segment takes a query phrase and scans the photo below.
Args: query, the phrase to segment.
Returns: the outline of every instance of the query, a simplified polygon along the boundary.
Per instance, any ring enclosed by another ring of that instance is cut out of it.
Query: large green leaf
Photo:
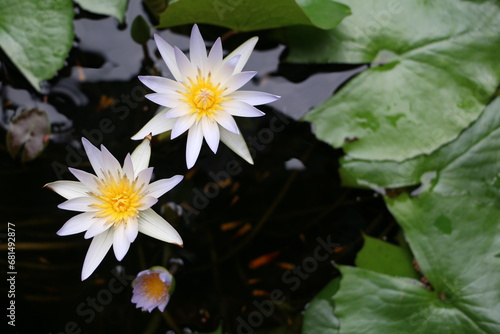
[[[311,302],[307,307],[305,314],[304,312],[303,329],[302,334],[339,334],[339,324],[338,320],[334,315],[335,304],[332,296],[338,291],[340,278],[336,278],[329,283]]]
[[[366,70],[349,82],[331,98],[307,114],[305,119],[313,123],[318,138],[336,147],[342,147],[350,156],[361,159],[401,161],[425,153],[430,153],[455,138],[476,119],[491,98],[500,80],[500,7],[498,1],[441,0],[437,1],[352,0],[344,2],[350,6],[353,13],[333,29],[326,31],[310,28],[290,28],[287,42],[291,48],[287,60],[292,62],[373,63],[372,67]]]
[[[117,18],[121,24],[124,22],[127,5],[127,0],[75,0],[82,8],[88,11],[99,14],[112,16]]]
[[[273,28],[294,25],[311,25],[323,29],[329,29],[335,26],[345,17],[350,14],[349,7],[331,0],[277,0],[273,1],[263,0],[255,0],[251,1],[239,0],[174,0],[169,3],[167,10],[161,14],[159,27],[163,28],[192,23],[204,23],[222,26],[238,31],[248,31]]]
[[[385,198],[390,210],[402,227],[416,260],[433,290],[419,286],[416,281],[410,281],[362,269],[343,267],[340,288],[334,299],[336,304],[335,313],[340,322],[341,333],[500,333],[500,188],[499,173],[500,151],[500,97],[489,105],[479,119],[453,142],[426,156],[422,156],[402,163],[349,161],[345,163],[344,174],[361,184],[383,187],[414,186],[421,178],[424,182],[412,198],[405,193],[396,198]]]
[[[67,55],[72,45],[73,35],[73,3],[69,0],[0,0],[0,46],[7,55],[32,85],[38,90],[41,81],[52,78],[63,65]]]

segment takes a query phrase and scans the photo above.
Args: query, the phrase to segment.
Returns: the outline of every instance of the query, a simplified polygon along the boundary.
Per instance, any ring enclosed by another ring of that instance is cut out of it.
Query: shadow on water
[[[50,82],[43,95],[34,92],[2,55],[2,86],[0,123],[4,137],[11,119],[24,109],[36,108],[47,112],[52,132],[49,144],[41,156],[25,164],[9,156],[4,142],[1,148],[0,176],[3,194],[0,206],[3,220],[16,224],[17,320],[22,332],[86,333],[165,333],[167,329],[186,329],[205,332],[213,330],[222,322],[227,332],[273,330],[290,333],[299,333],[305,305],[338,273],[332,262],[351,264],[361,244],[360,231],[390,237],[398,232],[381,199],[367,191],[341,188],[337,170],[341,152],[317,140],[311,132],[310,124],[298,121],[310,109],[325,100],[348,79],[364,67],[292,65],[279,62],[285,48],[262,37],[246,68],[260,72],[246,89],[267,91],[283,97],[271,107],[262,107],[267,116],[257,119],[240,119],[239,125],[255,155],[255,165],[249,165],[222,144],[216,156],[204,146],[194,170],[186,170],[184,156],[186,139],[154,139],[151,166],[155,167],[155,178],[166,178],[178,173],[187,176],[181,184],[161,198],[156,207],[183,236],[185,246],[180,248],[140,235],[122,262],[117,262],[111,251],[92,276],[84,282],[80,282],[80,271],[89,243],[81,234],[60,238],[54,233],[74,214],[56,209],[63,198],[41,187],[46,183],[62,178],[72,179],[65,166],[89,170],[90,166],[81,149],[80,138],[85,136],[96,144],[104,143],[120,160],[138,144],[129,139],[158,109],[144,98],[145,89],[135,77],[155,71],[169,74],[151,40],[147,46],[154,64],[145,61],[143,49],[130,38],[129,26],[118,27],[116,19],[91,16],[81,11],[75,22],[76,42],[64,69]],[[139,312],[131,302],[131,275],[155,264],[176,269],[176,289],[165,314]],[[187,26],[175,31],[159,31],[160,35],[183,50],[188,49]],[[249,37],[236,35],[223,42],[231,50]],[[126,18],[128,22],[144,10],[132,1]],[[221,29],[202,25],[202,33],[208,38],[215,38]],[[326,257],[314,258],[320,245]],[[280,302],[270,303],[278,294]]]

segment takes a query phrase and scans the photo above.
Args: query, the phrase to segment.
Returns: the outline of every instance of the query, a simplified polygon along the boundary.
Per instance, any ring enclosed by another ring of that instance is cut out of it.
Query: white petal
[[[97,148],[89,141],[84,137],[82,137],[82,141],[85,151],[90,162],[96,174],[99,178],[103,178],[103,161],[101,151]]]
[[[238,55],[228,61],[222,64],[218,69],[214,70],[213,75],[213,81],[220,84],[222,86],[224,86],[228,80],[232,77],[234,70],[235,67],[240,56]]]
[[[170,109],[165,108],[152,118],[139,132],[134,135],[131,139],[136,140],[141,140],[150,134],[153,136],[171,130],[175,123],[175,119],[165,118],[166,113]]]
[[[63,236],[75,234],[80,233],[87,230],[93,223],[93,218],[95,214],[94,212],[86,212],[77,215],[68,220],[61,228],[61,229],[56,232],[59,236]]]
[[[171,135],[171,139],[177,138],[178,136],[182,134],[193,125],[196,119],[196,115],[194,114],[190,114],[192,115],[188,115],[178,118],[173,128],[172,129]]]
[[[253,160],[246,144],[241,134],[236,134],[227,130],[220,126],[220,131],[221,141],[227,145],[231,149],[249,163],[253,165]]]
[[[123,167],[123,171],[126,176],[127,176],[129,180],[133,180],[135,177],[133,164],[130,153],[128,153],[124,161]]]
[[[139,212],[139,230],[140,232],[157,239],[163,241],[176,244],[182,246],[183,242],[180,236],[176,230],[164,219],[151,209],[147,209]]]
[[[152,206],[158,202],[158,200],[156,197],[150,196],[146,196],[141,199],[141,205],[138,207],[136,208],[139,210],[143,210],[148,209]]]
[[[187,78],[193,78],[195,77],[197,72],[187,57],[179,48],[175,47],[174,48],[175,57],[178,68],[184,79],[181,81],[187,81]]]
[[[221,39],[217,38],[210,51],[208,56],[207,67],[208,69],[212,70],[217,68],[221,64],[222,60],[223,51],[222,46]]]
[[[89,196],[84,196],[86,197],[78,197],[70,199],[58,205],[58,208],[65,210],[74,211],[85,212],[94,211],[94,212],[99,210],[90,206],[91,205],[96,203],[95,199]]]
[[[237,125],[233,117],[225,111],[219,111],[214,115],[214,119],[218,122],[217,123],[226,129],[237,134],[239,133],[239,130]]]
[[[115,178],[116,179],[118,179],[118,176],[122,169],[120,164],[118,161],[109,151],[104,145],[101,145],[101,149],[103,161],[103,165],[105,169],[105,171],[110,171]]]
[[[161,93],[173,93],[179,90],[182,90],[184,86],[176,81],[166,78],[158,76],[138,76],[138,79],[145,85],[149,88],[156,92]]]
[[[44,186],[52,190],[67,199],[70,199],[78,197],[86,196],[90,190],[89,188],[82,183],[78,181],[56,181],[47,184]]]
[[[225,57],[224,61],[226,61],[230,59],[236,55],[240,55],[240,57],[238,63],[235,68],[234,73],[238,73],[242,71],[243,68],[246,64],[258,40],[258,37],[252,37],[247,41],[237,48],[227,56]]]
[[[280,99],[280,96],[275,95],[263,92],[255,91],[238,91],[231,93],[228,97],[232,98],[232,99],[247,103],[251,105],[260,105],[270,103]]]
[[[113,249],[116,257],[118,261],[121,261],[128,251],[128,250],[130,246],[130,241],[129,241],[125,232],[125,228],[124,224],[119,224],[115,229],[113,234]]]
[[[233,75],[232,75],[230,79],[225,83],[226,90],[224,92],[226,96],[237,90],[247,83],[250,80],[258,73],[254,71],[248,71],[246,72],[237,73]]]
[[[202,129],[201,124],[195,122],[189,130],[188,134],[186,152],[186,160],[188,169],[192,168],[196,161],[199,155],[201,148],[203,140],[203,133]]]
[[[84,236],[85,239],[88,239],[100,234],[104,232],[109,229],[114,224],[110,223],[107,223],[107,219],[105,218],[97,218],[95,219],[94,219],[92,224],[87,230]]]
[[[70,167],[68,169],[77,179],[91,190],[91,191],[96,192],[98,188],[97,179],[98,178],[94,175],[84,171],[76,169]]]
[[[145,185],[145,186],[149,185],[153,171],[154,168],[153,167],[149,167],[140,171],[136,178],[137,182],[137,185],[140,187]]]
[[[125,233],[127,237],[127,239],[131,242],[133,242],[136,238],[138,234],[138,222],[137,218],[135,219],[130,219],[127,223],[125,229]]]
[[[203,135],[208,145],[213,152],[216,153],[217,151],[220,139],[219,131],[219,127],[216,121],[211,120],[207,117],[203,117],[201,120],[201,125],[203,133]]]
[[[171,109],[166,113],[165,117],[170,118],[176,118],[188,115],[190,111],[190,110],[189,106],[185,103],[182,103],[176,107]]]
[[[207,60],[206,47],[197,25],[195,24],[192,29],[190,40],[190,60],[194,67],[200,69],[204,73]]]
[[[182,175],[177,175],[168,179],[164,179],[158,180],[150,184],[149,185],[147,189],[147,194],[154,197],[158,198],[175,187],[176,185],[182,181],[183,177]]]
[[[134,178],[144,169],[148,168],[149,163],[151,154],[151,150],[150,141],[147,137],[136,148],[133,152],[131,156],[134,172]]]
[[[162,57],[169,69],[172,74],[177,81],[181,81],[183,77],[179,71],[175,58],[174,48],[157,34],[154,34],[154,38],[159,51]]]
[[[153,93],[145,95],[146,98],[155,103],[165,107],[172,108],[176,107],[177,106],[182,103],[184,103],[179,99],[183,97],[179,93],[173,92],[175,93]]]
[[[111,246],[113,241],[113,234],[111,229],[105,232],[96,236],[92,241],[87,253],[83,266],[81,279],[84,280],[90,276],[101,262]]]
[[[249,117],[260,117],[266,115],[262,111],[244,102],[231,100],[223,103],[222,107],[224,108],[224,111],[234,116]]]

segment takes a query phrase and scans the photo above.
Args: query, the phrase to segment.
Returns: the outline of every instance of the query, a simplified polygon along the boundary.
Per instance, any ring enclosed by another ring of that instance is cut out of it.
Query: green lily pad
[[[274,28],[295,25],[311,25],[323,29],[329,29],[335,26],[345,17],[350,14],[348,7],[335,1],[327,0],[277,0],[273,1],[261,0],[246,1],[242,0],[172,0],[166,10],[161,14],[159,28],[163,28],[186,24],[203,23],[223,26],[238,31],[249,31]]]
[[[35,89],[40,90],[40,82],[52,78],[63,65],[68,53],[72,46],[73,36],[73,3],[69,0],[0,0],[0,46],[7,55]]]
[[[13,119],[9,126],[7,134],[7,148],[10,155],[14,158],[20,155],[22,162],[30,161],[34,159],[44,150],[48,143],[50,132],[50,124],[46,113],[36,109],[22,111],[17,117]]]
[[[368,269],[377,272],[395,276],[407,277],[419,279],[419,276],[412,263],[412,256],[410,252],[400,247],[366,235],[364,235],[364,243],[363,247],[356,257],[355,265],[361,268]]]
[[[308,113],[304,119],[313,123],[318,138],[336,147],[342,147],[347,154],[356,159],[401,161],[422,154],[428,154],[454,139],[477,118],[492,97],[500,80],[500,4],[496,1],[443,0],[439,1],[350,0],[346,2],[353,13],[333,29],[326,31],[310,27],[288,28],[289,62],[340,63],[372,63],[371,67],[350,81],[331,98]]]
[[[338,290],[339,286],[340,278],[336,278],[329,283],[311,302],[304,313],[303,326],[302,334],[339,334],[339,324],[338,320],[334,315],[335,305],[333,297]]]
[[[112,16],[118,19],[119,23],[123,23],[125,18],[125,14],[127,7],[127,0],[105,0],[107,1],[99,0],[75,0],[82,8],[88,11],[99,14]]]
[[[349,170],[350,180],[358,179],[358,184],[371,184],[383,187],[412,186],[419,180],[425,180],[411,198],[406,192],[395,198],[385,198],[389,209],[404,230],[408,243],[429,286],[424,286],[417,281],[395,277],[365,269],[346,267],[341,268],[343,276],[338,292],[334,297],[336,307],[334,312],[340,323],[340,333],[492,333],[500,332],[500,220],[500,187],[498,163],[500,159],[498,144],[500,140],[500,98],[496,98],[486,109],[479,119],[453,142],[426,156],[422,156],[399,164],[392,162],[364,162],[346,161],[344,167],[344,174]],[[400,175],[390,178],[400,171]]]

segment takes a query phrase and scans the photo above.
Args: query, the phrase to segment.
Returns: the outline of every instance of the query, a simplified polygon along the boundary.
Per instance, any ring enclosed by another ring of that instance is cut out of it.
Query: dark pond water
[[[168,73],[151,40],[147,45],[149,61],[142,47],[131,39],[128,25],[118,26],[116,19],[96,16],[80,11],[75,21],[76,40],[65,67],[44,88],[44,94],[35,93],[3,54],[1,58],[1,130],[4,136],[12,118],[22,110],[36,108],[47,112],[53,130],[49,145],[39,158],[24,164],[10,157],[3,140],[0,160],[2,238],[8,221],[16,225],[16,279],[17,328],[20,333],[158,333],[186,331],[213,332],[221,323],[227,333],[256,331],[260,333],[300,333],[303,308],[338,273],[332,263],[351,264],[361,244],[361,232],[392,239],[398,230],[380,198],[368,191],[341,188],[337,170],[342,153],[315,139],[310,124],[298,121],[311,108],[325,100],[343,83],[365,67],[293,65],[280,62],[286,48],[272,41],[267,32],[259,33],[261,39],[246,68],[260,72],[246,89],[266,91],[283,96],[281,100],[262,109],[268,115],[258,119],[238,120],[250,146],[256,153],[253,167],[222,145],[216,156],[204,147],[195,168],[187,171],[184,158],[186,139],[154,140],[152,161],[157,179],[179,174],[186,175],[185,180],[160,200],[155,209],[163,214],[182,235],[185,245],[182,249],[142,235],[132,245],[124,260],[118,263],[111,251],[92,276],[84,282],[79,281],[82,263],[90,241],[81,234],[59,238],[55,233],[73,213],[56,209],[63,198],[41,187],[59,178],[73,179],[63,166],[88,169],[90,165],[81,151],[80,138],[85,136],[97,144],[102,143],[121,160],[138,144],[128,139],[153,116],[157,107],[143,98],[145,89],[135,77],[157,71]],[[162,265],[175,271],[177,286],[166,312],[141,313],[131,302],[130,276],[154,265]],[[187,51],[189,26],[172,31],[158,31],[170,43]],[[223,43],[227,50],[233,49],[252,35],[244,34],[230,36]],[[201,25],[202,35],[210,42],[227,31]],[[144,9],[132,0],[127,15],[127,23]],[[240,167],[229,180],[223,176],[230,161],[236,161]],[[314,258],[319,246],[330,252],[327,257]],[[112,119],[112,125],[99,132],[101,119]],[[266,254],[273,259],[265,264],[254,260]],[[281,303],[268,302],[278,293]],[[2,256],[0,263],[6,267],[6,257]],[[273,123],[276,131],[268,131]]]

